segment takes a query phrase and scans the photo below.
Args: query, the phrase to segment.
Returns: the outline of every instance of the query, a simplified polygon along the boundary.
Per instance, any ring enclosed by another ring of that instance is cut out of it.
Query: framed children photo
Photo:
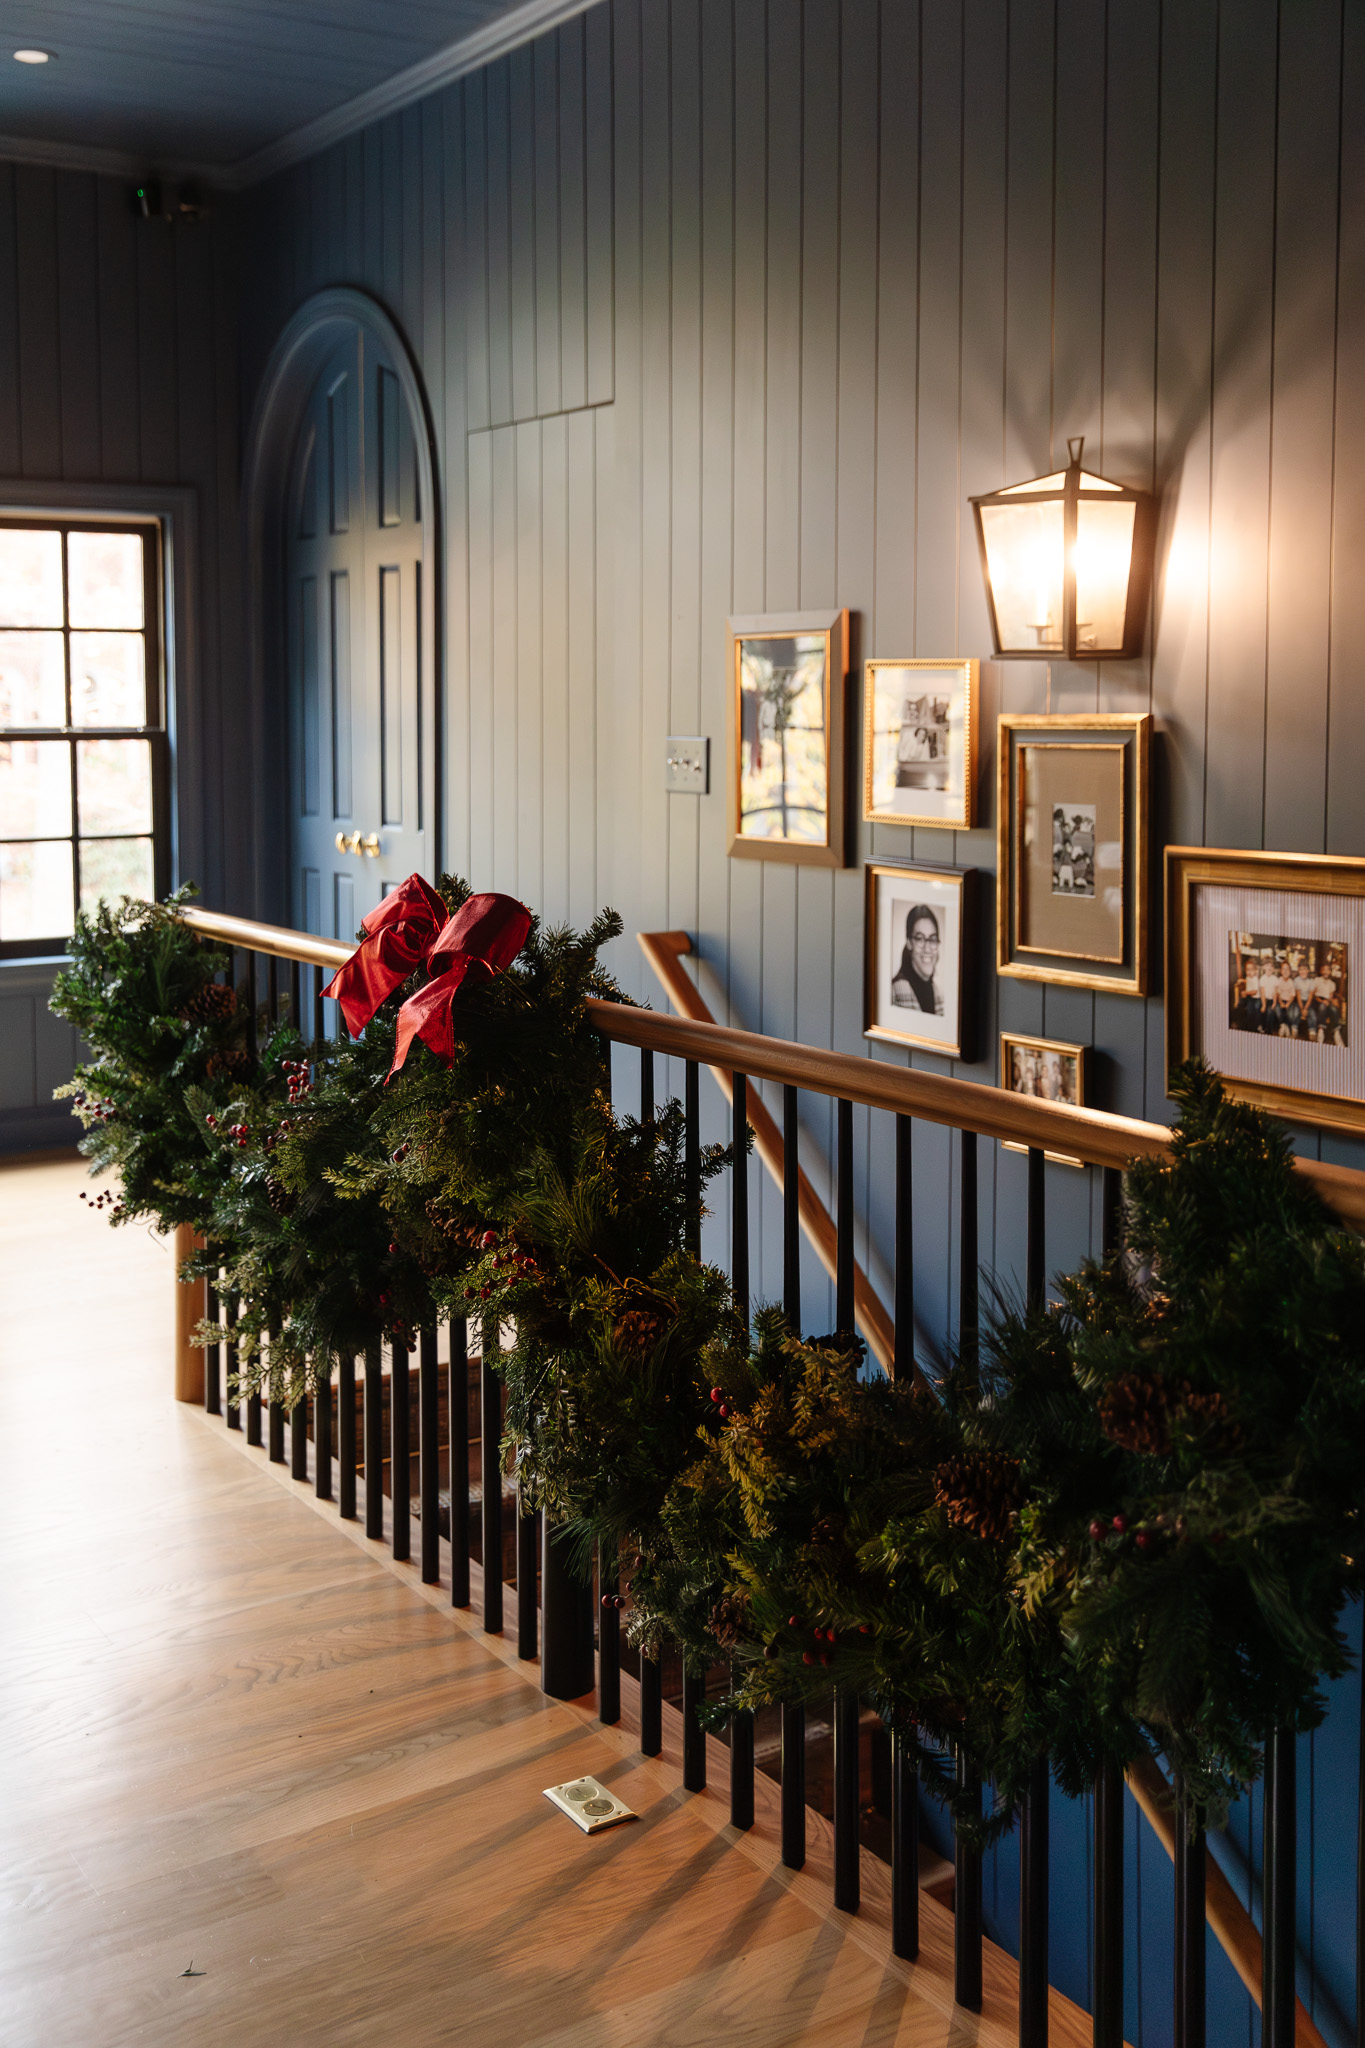
[[[968,829],[974,822],[979,662],[974,659],[897,659],[877,657],[864,663],[863,815],[866,822]]]
[[[848,612],[833,611],[741,616],[728,620],[730,696],[728,745],[729,855],[837,867],[845,865],[844,772],[845,683],[847,670]]]
[[[975,896],[975,871],[870,862],[865,869],[865,1037],[935,1051],[952,1058],[970,1058],[965,964],[971,939]]]
[[[1002,1032],[1000,1055],[1000,1086],[1008,1092],[1076,1107],[1084,1107],[1087,1046]]]
[[[1145,995],[1148,975],[1148,873],[1150,713],[1061,715],[1002,714],[998,721],[999,777],[997,930],[997,970],[1004,976],[1137,995]]]
[[[1365,1131],[1365,1034],[1355,1010],[1355,974],[1365,968],[1365,858],[1169,847],[1166,851],[1167,1071],[1199,1053],[1222,1075],[1228,1093],[1282,1117],[1340,1131]]]

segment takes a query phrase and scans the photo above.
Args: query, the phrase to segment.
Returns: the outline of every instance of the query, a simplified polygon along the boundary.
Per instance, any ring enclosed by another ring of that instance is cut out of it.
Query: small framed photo
[[[847,670],[848,612],[840,610],[736,617],[729,619],[730,701],[728,760],[730,855],[838,867],[845,865],[844,774],[845,683]]]
[[[865,1036],[937,1052],[952,1058],[970,1058],[966,960],[971,941],[975,895],[975,871],[872,862],[865,867]]]
[[[1166,850],[1167,1071],[1194,1054],[1202,1054],[1223,1078],[1229,1094],[1282,1117],[1329,1129],[1365,1131],[1365,1036],[1355,1010],[1355,973],[1365,968],[1365,859],[1172,847]]]
[[[1086,1045],[1002,1033],[1000,1044],[1000,1087],[1008,1092],[1074,1107],[1086,1107],[1087,1049]],[[1081,1159],[1048,1149],[1044,1156],[1055,1163],[1081,1167]],[[1002,1150],[1027,1153],[1028,1146],[1009,1140],[1002,1140]]]
[[[873,658],[865,663],[864,716],[864,818],[867,822],[968,829],[974,822],[979,662],[975,660],[944,660]]]
[[[1148,975],[1148,871],[1150,714],[1036,715],[1004,714],[999,720],[997,963],[1001,975],[1135,995],[1145,995]]]

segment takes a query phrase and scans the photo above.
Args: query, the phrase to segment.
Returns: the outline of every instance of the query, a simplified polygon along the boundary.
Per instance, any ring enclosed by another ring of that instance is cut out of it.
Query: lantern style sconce
[[[1153,497],[1082,470],[1083,436],[1069,441],[1068,469],[972,498],[996,656],[1002,658],[1087,659],[1132,656],[1140,651],[1151,581],[1154,531]]]

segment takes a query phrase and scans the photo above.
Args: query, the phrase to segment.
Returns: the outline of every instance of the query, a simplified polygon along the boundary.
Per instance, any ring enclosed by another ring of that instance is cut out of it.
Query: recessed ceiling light
[[[30,65],[42,65],[51,61],[52,53],[41,49],[33,48],[21,48],[13,52],[14,61]]]

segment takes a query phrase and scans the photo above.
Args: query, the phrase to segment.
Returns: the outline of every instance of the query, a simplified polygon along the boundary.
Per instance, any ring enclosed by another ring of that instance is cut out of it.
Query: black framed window
[[[167,889],[169,780],[162,627],[164,592],[162,530],[158,520],[0,518],[0,958],[63,952],[78,908],[91,909],[105,897],[160,895]]]

